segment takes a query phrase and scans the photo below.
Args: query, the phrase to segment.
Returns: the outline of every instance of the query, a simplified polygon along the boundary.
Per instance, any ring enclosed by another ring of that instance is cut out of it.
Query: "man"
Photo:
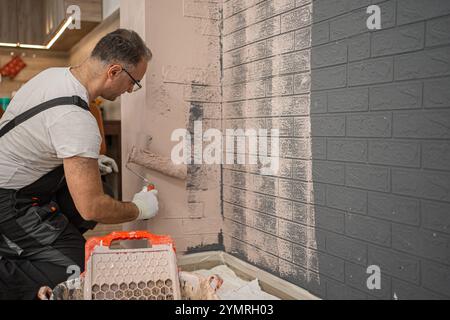
[[[152,54],[140,37],[133,31],[119,29],[107,35],[99,41],[88,60],[79,66],[70,68],[51,68],[41,73],[27,83],[18,91],[0,122],[0,299],[35,299],[39,288],[43,286],[53,287],[69,278],[68,267],[78,266],[82,272],[84,268],[84,239],[81,234],[86,230],[86,223],[93,221],[105,224],[115,224],[152,218],[158,211],[156,192],[141,192],[136,194],[132,202],[119,202],[106,195],[102,188],[98,162],[101,139],[98,126],[88,107],[89,102],[99,97],[109,100],[114,100],[125,92],[131,93],[141,87],[140,81],[144,76]]]

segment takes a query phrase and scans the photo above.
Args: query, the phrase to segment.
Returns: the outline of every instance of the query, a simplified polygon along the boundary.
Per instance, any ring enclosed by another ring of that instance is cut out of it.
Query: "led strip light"
[[[19,48],[34,49],[45,50],[49,50],[53,45],[60,37],[72,22],[73,20],[73,16],[70,16],[64,24],[50,41],[47,45],[35,45],[16,43],[1,43],[0,41],[0,47],[12,47]]]

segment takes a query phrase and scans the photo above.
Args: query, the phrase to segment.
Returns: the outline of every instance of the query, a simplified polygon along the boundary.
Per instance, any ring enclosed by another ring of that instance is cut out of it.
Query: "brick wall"
[[[224,240],[226,250],[323,298],[332,299],[373,299],[450,298],[450,2],[446,0],[228,0],[223,3],[223,127],[279,128],[281,133],[280,170],[276,176],[262,176],[257,165],[225,165],[223,169],[223,210],[225,219]],[[368,32],[366,8],[376,2],[381,8],[382,30]],[[366,268],[371,265],[381,266],[381,290],[368,290]]]

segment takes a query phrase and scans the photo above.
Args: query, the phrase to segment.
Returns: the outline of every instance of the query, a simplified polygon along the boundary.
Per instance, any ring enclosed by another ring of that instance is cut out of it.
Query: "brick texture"
[[[226,165],[223,170],[223,198],[225,250],[325,299],[450,299],[450,1],[446,0],[229,0],[223,2],[223,120],[249,127],[256,123],[281,130],[279,173],[268,177],[262,176],[258,168],[247,165]],[[375,3],[381,7],[382,30],[368,31],[366,7]],[[381,267],[381,290],[370,290],[366,284],[370,264]]]

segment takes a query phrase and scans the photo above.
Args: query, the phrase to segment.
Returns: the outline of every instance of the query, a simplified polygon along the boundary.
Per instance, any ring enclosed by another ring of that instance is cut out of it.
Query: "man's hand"
[[[135,195],[132,202],[138,207],[139,211],[139,215],[137,220],[145,220],[155,217],[159,209],[158,201],[157,196],[158,192],[157,190],[147,191],[147,188],[143,188],[145,189],[139,193]]]
[[[100,155],[98,161],[99,169],[102,176],[110,174],[113,172],[118,173],[119,171],[118,167],[114,159],[111,158],[104,155]]]
[[[40,288],[37,294],[37,299],[40,300],[50,300],[53,293],[51,288],[45,286]]]

